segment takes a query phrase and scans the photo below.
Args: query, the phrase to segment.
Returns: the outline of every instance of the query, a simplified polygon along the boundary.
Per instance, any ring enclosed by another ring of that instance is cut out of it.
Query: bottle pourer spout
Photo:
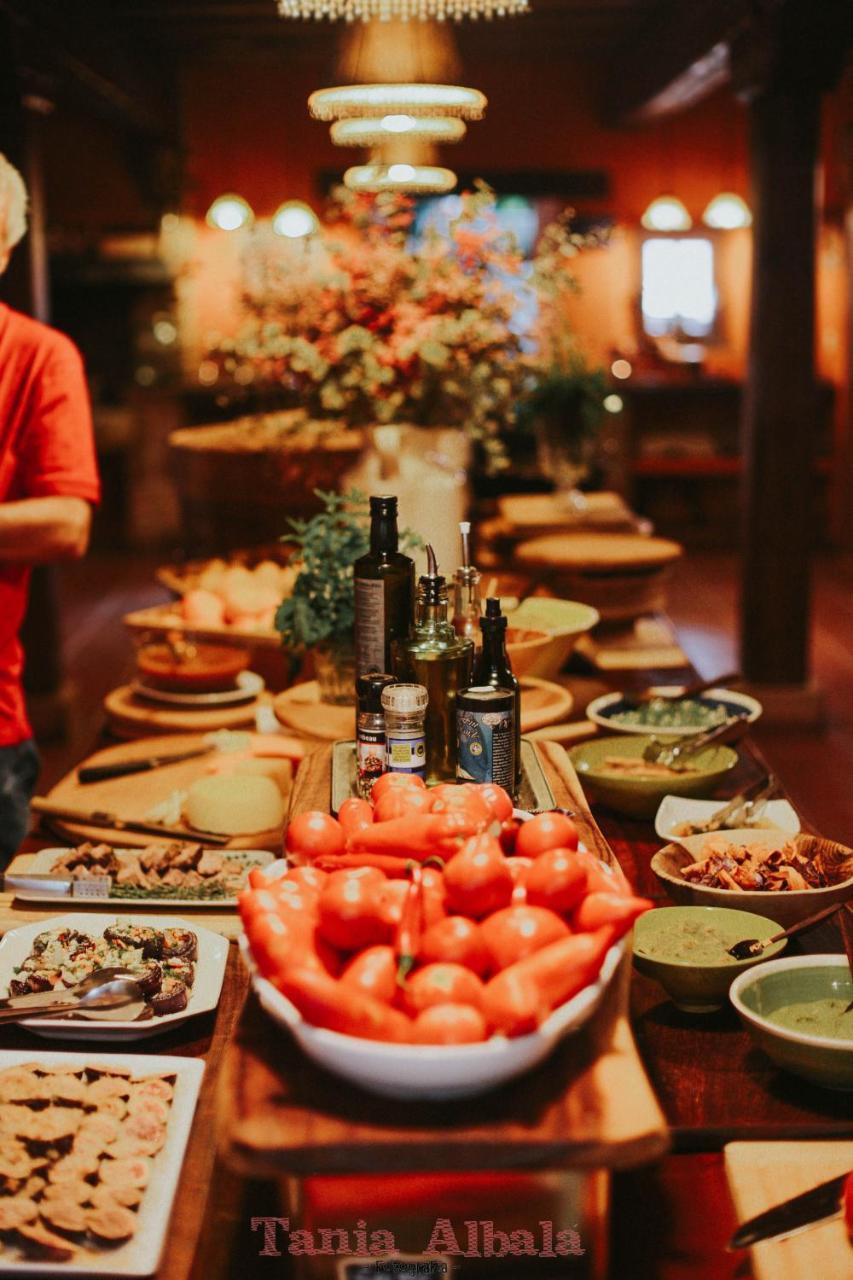
[[[438,572],[437,559],[433,547],[429,544],[426,545],[427,567],[427,576],[434,577],[438,576]]]
[[[470,567],[470,534],[471,526],[470,522],[464,521],[459,524],[462,543],[462,567],[466,569]]]

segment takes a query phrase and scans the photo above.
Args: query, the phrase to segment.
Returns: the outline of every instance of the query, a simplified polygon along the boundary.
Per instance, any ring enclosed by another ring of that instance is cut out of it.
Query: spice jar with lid
[[[357,696],[356,739],[356,763],[357,785],[359,795],[366,799],[370,798],[374,782],[385,770],[385,717],[381,700],[382,690],[395,682],[395,677],[387,673],[372,672],[358,677],[356,682]]]
[[[424,777],[426,772],[426,750],[425,719],[428,697],[426,688],[421,685],[412,683],[393,683],[382,689],[381,702],[385,714],[386,770],[392,772],[404,772]]]

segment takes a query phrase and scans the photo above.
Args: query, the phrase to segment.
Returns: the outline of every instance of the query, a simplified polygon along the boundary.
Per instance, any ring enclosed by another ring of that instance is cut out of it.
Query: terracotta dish
[[[167,689],[201,692],[227,689],[232,686],[238,674],[249,666],[249,651],[229,646],[200,644],[182,649],[175,649],[165,643],[153,643],[141,648],[136,656],[140,675],[148,682]]]

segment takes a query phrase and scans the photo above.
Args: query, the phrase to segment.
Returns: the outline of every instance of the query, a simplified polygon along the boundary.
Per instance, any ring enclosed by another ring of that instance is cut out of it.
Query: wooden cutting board
[[[532,535],[540,531],[544,533],[557,527],[576,528],[605,528],[622,531],[631,530],[635,525],[635,520],[630,510],[620,495],[614,492],[601,491],[584,494],[585,504],[583,510],[575,512],[557,494],[528,494],[508,495],[499,499],[498,506],[501,517],[512,529],[514,533]]]
[[[339,741],[353,738],[355,730],[355,708],[351,706],[337,706],[320,702],[318,682],[312,681],[295,685],[274,697],[273,706],[276,716],[285,727],[305,737],[325,741]],[[521,730],[524,734],[566,719],[570,713],[573,705],[572,694],[561,685],[535,677],[521,677],[522,703]]]
[[[853,1141],[828,1142],[747,1142],[731,1143],[725,1147],[725,1166],[729,1186],[739,1222],[743,1222],[785,1200],[808,1190],[833,1177],[853,1169]],[[784,1239],[765,1241],[752,1247],[751,1256],[754,1280],[802,1280],[806,1277],[817,1277],[821,1280],[849,1280],[853,1274],[853,1249],[842,1220],[838,1217]]]
[[[680,646],[673,627],[667,618],[659,616],[644,616],[627,625],[602,627],[594,635],[588,634],[580,637],[575,649],[601,672],[612,672],[686,668],[689,664],[689,659]]]
[[[104,708],[113,731],[122,736],[137,736],[167,733],[204,733],[221,729],[234,729],[254,727],[258,707],[270,702],[269,695],[262,693],[248,701],[237,705],[198,709],[190,709],[153,702],[137,696],[130,685],[123,685],[110,692],[104,700]]]
[[[665,1122],[640,1061],[626,1015],[630,962],[626,960],[594,1018],[578,1035],[568,1038],[543,1065],[491,1094],[461,1102],[416,1103],[369,1096],[310,1063],[287,1034],[274,1027],[252,998],[229,1052],[218,1098],[223,1150],[230,1163],[251,1176],[363,1173],[390,1173],[397,1171],[620,1167],[658,1158],[668,1146]],[[608,863],[618,865],[593,818],[565,750],[553,743],[540,743],[536,748],[558,805],[574,810],[582,841]],[[292,798],[292,812],[330,808],[331,747],[312,754],[299,774]]]
[[[209,757],[199,757],[141,773],[90,784],[80,784],[76,769],[65,775],[47,795],[52,802],[70,808],[113,813],[124,819],[145,820],[153,807],[166,800],[172,791],[185,791],[198,778],[206,774]],[[149,737],[107,748],[88,757],[81,765],[104,764],[190,750],[204,745],[204,735],[176,735]],[[89,840],[121,847],[143,847],[156,841],[159,837],[50,818],[52,828],[75,843]],[[226,847],[249,849],[268,849],[275,853],[280,853],[282,832],[280,828],[233,838]],[[187,831],[187,840],[194,839],[193,832]]]

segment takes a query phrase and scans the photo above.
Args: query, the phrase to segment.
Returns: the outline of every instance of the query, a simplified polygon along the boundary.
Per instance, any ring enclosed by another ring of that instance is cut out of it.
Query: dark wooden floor
[[[725,1243],[734,1225],[720,1156],[675,1156],[650,1169],[623,1172],[614,1179],[610,1275],[618,1280],[746,1280],[750,1271],[743,1255],[726,1255]],[[822,557],[815,569],[812,657],[813,675],[827,697],[827,725],[819,731],[758,730],[760,745],[797,803],[819,830],[846,843],[853,841],[853,608],[853,559]],[[101,728],[101,699],[133,671],[133,645],[120,619],[128,611],[167,598],[154,579],[155,560],[122,556],[97,556],[61,571],[61,592],[65,666],[72,689],[74,709],[68,741],[43,746],[42,788],[47,788],[92,748]],[[707,676],[736,667],[737,561],[731,554],[691,554],[672,583],[670,610],[683,644],[697,668]],[[238,1234],[230,1275],[243,1279],[268,1274],[252,1257],[256,1247]],[[241,1205],[231,1204],[230,1215],[242,1223],[259,1210],[250,1187]]]

